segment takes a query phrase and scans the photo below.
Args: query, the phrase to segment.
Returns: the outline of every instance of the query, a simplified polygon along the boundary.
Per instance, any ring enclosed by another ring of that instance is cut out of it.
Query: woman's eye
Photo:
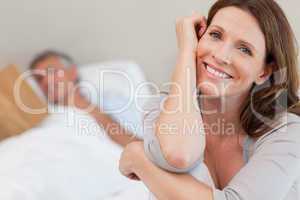
[[[221,34],[217,32],[210,32],[209,34],[212,38],[216,39],[220,39],[221,38]]]
[[[248,54],[248,55],[252,56],[252,53],[250,49],[246,47],[240,47],[240,50],[244,53]]]

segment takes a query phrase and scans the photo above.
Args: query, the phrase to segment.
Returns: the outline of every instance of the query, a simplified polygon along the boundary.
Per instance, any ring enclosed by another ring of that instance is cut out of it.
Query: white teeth
[[[218,77],[225,79],[231,78],[228,74],[218,71],[214,69],[206,64],[205,63],[205,68],[206,68],[208,72]]]

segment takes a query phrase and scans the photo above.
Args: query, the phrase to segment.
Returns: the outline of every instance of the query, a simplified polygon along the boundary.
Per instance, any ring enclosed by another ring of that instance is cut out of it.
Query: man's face
[[[64,102],[66,101],[68,97],[71,93],[75,83],[78,78],[76,65],[66,66],[62,59],[56,56],[51,56],[39,62],[34,66],[35,74],[35,78],[37,82],[46,96],[48,97],[48,101],[53,103]]]

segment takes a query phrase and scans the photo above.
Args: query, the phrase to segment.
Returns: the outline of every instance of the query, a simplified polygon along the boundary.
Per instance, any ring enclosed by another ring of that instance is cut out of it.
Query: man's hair
[[[30,69],[34,69],[39,62],[41,62],[50,57],[59,57],[61,60],[67,66],[74,64],[75,64],[74,61],[70,56],[65,53],[54,50],[46,50],[36,55],[34,59],[31,62],[29,66]]]

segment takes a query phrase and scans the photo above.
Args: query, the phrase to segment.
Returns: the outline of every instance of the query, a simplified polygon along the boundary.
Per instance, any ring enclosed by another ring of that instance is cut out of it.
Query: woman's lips
[[[205,69],[207,73],[216,78],[221,79],[232,79],[233,77],[229,74],[223,71],[221,71],[217,69],[205,62],[203,62],[204,66]]]

